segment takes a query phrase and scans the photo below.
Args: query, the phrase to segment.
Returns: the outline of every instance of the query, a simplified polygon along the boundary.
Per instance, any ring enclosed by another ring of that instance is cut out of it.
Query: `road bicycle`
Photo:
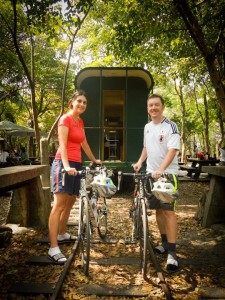
[[[141,271],[144,278],[146,278],[147,269],[147,265],[149,254],[153,254],[152,249],[149,231],[146,202],[147,198],[146,197],[150,196],[153,184],[153,180],[151,174],[147,174],[143,172],[139,173],[125,173],[119,172],[119,178],[118,187],[119,189],[122,176],[132,176],[134,180],[134,195],[132,203],[129,211],[129,215],[132,220],[132,224],[131,243],[139,242],[140,249],[141,267]]]
[[[101,239],[105,239],[107,234],[107,215],[108,215],[106,199],[116,192],[116,188],[112,182],[113,181],[109,178],[113,175],[113,171],[103,166],[94,166],[90,167],[86,167],[82,170],[78,172],[78,176],[81,176],[81,183],[79,203],[79,217],[78,232],[78,236],[80,240],[81,260],[84,273],[88,275],[89,271],[90,251],[90,247],[91,237],[94,232],[94,229],[97,228],[98,235]]]

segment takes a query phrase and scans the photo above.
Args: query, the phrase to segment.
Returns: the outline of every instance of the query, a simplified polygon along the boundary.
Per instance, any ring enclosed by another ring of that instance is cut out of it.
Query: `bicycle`
[[[153,252],[151,245],[148,223],[147,214],[146,201],[146,197],[150,195],[150,192],[152,188],[152,179],[151,174],[141,173],[125,173],[119,172],[119,181],[118,186],[119,188],[122,175],[127,176],[132,176],[134,179],[134,195],[132,203],[129,212],[130,217],[132,220],[132,225],[131,242],[136,244],[136,241],[139,241],[140,247],[141,267],[141,271],[144,278],[146,278],[147,268],[148,252]],[[147,189],[147,183],[149,183],[149,190]]]
[[[78,172],[78,176],[81,176],[81,183],[79,203],[79,217],[78,232],[78,236],[80,240],[81,258],[82,265],[83,269],[85,275],[88,275],[89,271],[90,251],[90,244],[91,236],[94,232],[94,228],[98,228],[97,229],[98,234],[101,239],[105,239],[107,232],[107,206],[106,199],[116,192],[116,188],[113,184],[110,178],[113,174],[112,170],[102,166],[94,166],[90,167],[86,167],[82,170]],[[107,181],[107,190],[104,189],[104,185],[101,185],[102,181]]]

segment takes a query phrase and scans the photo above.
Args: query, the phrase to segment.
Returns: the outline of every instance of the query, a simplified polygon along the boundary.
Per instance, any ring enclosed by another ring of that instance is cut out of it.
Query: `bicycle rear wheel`
[[[89,271],[90,251],[90,217],[88,207],[88,200],[85,196],[80,200],[79,215],[79,226],[78,233],[80,236],[80,243],[81,257],[81,261],[83,269],[85,275],[88,275]]]
[[[141,266],[141,271],[144,279],[145,277],[146,279],[147,269],[147,259],[148,255],[147,251],[148,247],[148,228],[147,215],[145,202],[144,198],[141,198],[141,206],[139,218],[140,222],[139,234],[140,236],[140,248]]]
[[[106,198],[104,197],[101,198],[99,198],[97,204],[97,219],[98,217],[97,224],[97,228],[99,236],[104,240],[107,234],[107,211]]]

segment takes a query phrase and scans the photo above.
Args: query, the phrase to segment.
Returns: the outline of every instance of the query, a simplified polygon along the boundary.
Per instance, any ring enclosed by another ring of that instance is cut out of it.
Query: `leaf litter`
[[[225,224],[215,224],[208,228],[202,228],[196,217],[196,213],[199,201],[209,187],[209,183],[197,182],[180,182],[180,196],[177,203],[178,231],[177,251],[180,262],[180,271],[172,275],[165,275],[166,282],[169,286],[174,299],[199,300],[201,287],[225,288],[225,258],[224,254],[225,244]],[[7,291],[14,282],[35,282],[40,283],[47,282],[54,288],[62,271],[62,266],[48,265],[44,266],[28,265],[26,262],[28,258],[34,255],[46,255],[49,245],[36,242],[48,234],[47,230],[33,229],[22,234],[14,234],[9,245],[0,249],[0,300],[13,299],[33,299],[37,300],[46,299],[43,295],[31,296],[8,295]],[[66,299],[102,299],[124,300],[128,297],[101,296],[77,294],[77,290],[82,284],[107,285],[132,285],[139,286],[148,293],[148,297],[141,297],[132,299],[165,299],[154,267],[150,261],[148,268],[148,283],[143,279],[138,263],[131,265],[102,265],[94,263],[90,263],[90,273],[87,278],[83,273],[80,259],[76,258],[72,264],[63,286],[59,300]],[[125,239],[131,235],[131,222],[128,211],[132,196],[132,191],[121,192],[112,199],[108,200],[108,239],[116,239],[117,243],[108,244],[96,243],[91,243],[91,260],[129,257],[139,259],[139,249],[138,244],[126,244]],[[157,245],[161,240],[155,220],[155,214],[153,210],[148,218],[153,244]],[[9,200],[5,197],[1,197],[0,223],[4,224]],[[61,246],[62,252],[69,256],[72,246],[66,245]],[[156,255],[161,267],[165,266],[166,256]],[[68,232],[74,234],[77,229],[72,226],[68,226]],[[98,239],[96,231],[92,239]]]

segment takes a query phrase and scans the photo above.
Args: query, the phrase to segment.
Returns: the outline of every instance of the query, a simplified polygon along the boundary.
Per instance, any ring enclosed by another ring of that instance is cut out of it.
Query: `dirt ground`
[[[225,224],[216,224],[208,228],[202,228],[196,218],[196,214],[198,203],[209,187],[209,182],[184,182],[180,181],[180,195],[177,205],[177,213],[179,228],[177,251],[180,263],[180,270],[172,275],[165,274],[165,279],[169,286],[173,299],[185,299],[189,300],[204,299],[225,299],[225,292],[222,298],[225,288]],[[29,257],[47,254],[48,244],[39,243],[40,239],[47,235],[47,231],[42,231],[35,228],[19,228],[13,224],[14,233],[10,244],[0,249],[0,300],[13,299],[46,299],[43,295],[26,297],[7,293],[8,289],[16,282],[47,282],[54,287],[62,271],[62,267],[53,265],[42,266],[28,265],[26,262]],[[147,291],[148,296],[142,297],[133,297],[133,299],[165,299],[159,280],[151,262],[149,261],[148,280],[144,281],[140,272],[139,264],[113,264],[103,265],[94,263],[90,264],[90,273],[89,277],[84,276],[79,259],[75,259],[71,266],[70,270],[62,289],[60,299],[128,299],[124,297],[116,297],[108,296],[98,297],[94,295],[87,296],[77,292],[84,284],[108,284],[140,286],[142,290]],[[92,243],[91,250],[92,260],[114,257],[139,259],[139,250],[138,245],[125,243],[125,238],[130,236],[131,225],[128,213],[132,192],[127,191],[118,194],[112,199],[108,201],[109,210],[108,239],[116,241],[112,244]],[[159,235],[155,221],[154,210],[148,217],[149,226],[154,246],[159,243]],[[0,197],[0,225],[5,224],[6,216],[9,205],[9,197]],[[69,257],[72,245],[61,245],[62,251]],[[166,256],[156,255],[162,269],[165,265]],[[68,231],[76,234],[77,229],[73,226],[68,226]],[[75,213],[75,207],[70,219],[72,223]]]

